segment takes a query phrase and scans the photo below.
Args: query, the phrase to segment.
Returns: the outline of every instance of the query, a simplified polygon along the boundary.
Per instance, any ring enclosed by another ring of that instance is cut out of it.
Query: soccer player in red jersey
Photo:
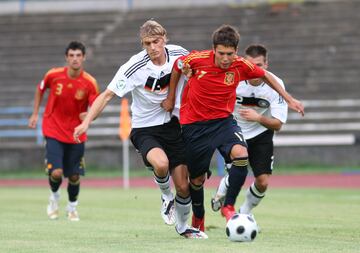
[[[59,203],[60,193],[59,189],[62,182],[63,176],[68,178],[68,185],[67,189],[69,202],[67,208],[68,219],[72,221],[79,221],[79,216],[76,208],[78,204],[77,200],[80,188],[80,175],[84,175],[84,165],[83,161],[84,151],[84,143],[87,139],[86,133],[80,136],[80,143],[75,142],[73,135],[74,128],[80,123],[86,115],[88,108],[96,98],[99,92],[96,80],[89,74],[83,70],[83,63],[85,60],[85,46],[79,42],[73,41],[67,47],[65,51],[65,58],[68,65],[64,67],[54,68],[48,71],[41,82],[37,87],[35,94],[33,112],[29,120],[29,128],[35,128],[38,121],[38,115],[41,102],[46,89],[50,89],[45,110],[43,117],[42,126],[43,134],[46,140],[46,169],[48,173],[51,192],[47,209],[47,213],[50,219],[57,219],[59,215]]]
[[[186,56],[180,57],[175,63],[171,78],[170,87],[167,99],[163,101],[162,107],[167,110],[172,110],[176,95],[175,89],[182,70],[190,68],[192,74],[183,92],[180,111],[180,122],[182,126],[182,132],[186,147],[186,154],[190,178],[190,189],[192,200],[193,217],[192,222],[193,226],[204,230],[204,193],[203,186],[206,176],[210,174],[209,168],[211,159],[215,149],[219,150],[225,160],[233,162],[229,172],[229,188],[224,205],[223,215],[228,219],[235,213],[234,206],[235,200],[246,177],[248,160],[247,146],[240,129],[233,118],[232,113],[234,109],[236,97],[236,89],[239,82],[248,79],[261,78],[284,98],[290,108],[304,115],[304,108],[301,102],[289,95],[271,74],[241,57],[237,56],[237,52],[240,36],[236,29],[228,25],[222,25],[213,34],[213,50],[195,51]]]

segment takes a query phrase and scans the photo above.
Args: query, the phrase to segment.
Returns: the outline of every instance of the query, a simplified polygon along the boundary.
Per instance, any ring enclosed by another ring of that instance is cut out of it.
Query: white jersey
[[[188,51],[180,46],[174,45],[165,45],[166,57],[166,63],[161,66],[154,65],[145,50],[131,57],[129,61],[122,65],[107,88],[114,92],[117,96],[122,97],[127,93],[131,91],[133,100],[131,105],[132,115],[132,128],[140,128],[161,125],[170,121],[171,117],[170,113],[165,111],[160,105],[163,100],[167,97],[170,80],[171,71],[174,63],[177,58],[183,55],[187,55]]]
[[[265,83],[263,83],[257,86],[254,86],[248,83],[248,81],[243,81],[239,83],[236,92],[237,96],[236,101],[236,105],[234,111],[234,117],[237,121],[242,130],[243,135],[245,139],[250,139],[254,137],[267,130],[267,128],[257,122],[249,121],[242,119],[238,112],[239,109],[246,109],[250,108],[256,110],[260,114],[269,117],[273,117],[279,119],[282,123],[286,123],[287,118],[288,108],[287,104],[284,100],[278,93]],[[284,84],[282,80],[276,76],[274,74],[270,73],[282,86],[284,88]]]
[[[178,82],[176,90],[176,98],[174,107],[172,113],[174,115],[179,119],[180,119],[180,115],[181,99],[184,87],[187,82],[187,78],[182,74]]]

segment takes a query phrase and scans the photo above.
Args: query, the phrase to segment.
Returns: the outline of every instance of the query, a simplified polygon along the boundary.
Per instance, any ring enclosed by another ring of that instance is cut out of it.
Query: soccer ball
[[[228,237],[230,241],[241,242],[248,242],[252,241],[256,238],[258,231],[258,227],[253,215],[236,213],[232,217],[227,223],[226,228],[226,234]]]

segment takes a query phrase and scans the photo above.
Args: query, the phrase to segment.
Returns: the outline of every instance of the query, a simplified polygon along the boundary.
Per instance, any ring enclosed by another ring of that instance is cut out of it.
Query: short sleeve
[[[92,104],[95,100],[99,94],[99,88],[97,82],[95,82],[97,81],[93,82],[89,93],[89,99],[88,97],[89,103],[89,105],[93,105]]]
[[[288,106],[286,102],[282,96],[275,91],[273,90],[272,89],[273,95],[270,105],[271,112],[271,116],[279,120],[283,123],[286,123],[287,119],[288,111]],[[275,79],[279,82],[284,89],[285,89],[285,87],[283,81],[279,78],[274,75],[273,75]]]
[[[185,59],[186,61],[187,56],[181,56],[175,60],[173,67],[174,70],[180,73],[183,66]]]
[[[107,87],[110,90],[114,92],[117,96],[122,97],[127,93],[135,89],[137,85],[136,84],[136,74],[132,74],[132,75],[128,77],[124,74],[127,69],[127,64],[122,65],[117,72],[112,80]]]
[[[40,82],[37,87],[38,87],[39,91],[42,93],[44,93],[47,88],[50,88],[51,77],[50,73],[51,71],[52,70],[48,71]]]
[[[243,76],[242,80],[246,80],[251,79],[264,77],[265,75],[265,70],[261,68],[249,61],[243,58],[240,58],[240,60],[243,64]]]

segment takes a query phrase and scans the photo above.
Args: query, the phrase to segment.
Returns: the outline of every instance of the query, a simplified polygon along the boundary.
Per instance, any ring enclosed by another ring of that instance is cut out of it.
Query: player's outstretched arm
[[[89,127],[91,122],[101,113],[107,104],[113,97],[115,94],[114,92],[108,89],[107,89],[103,92],[96,98],[86,116],[80,125],[77,126],[74,130],[73,136],[76,142],[80,142],[79,138],[82,134],[86,132]]]
[[[43,97],[43,93],[37,88],[36,87],[35,96],[34,94],[34,99],[33,112],[29,119],[28,123],[28,127],[31,128],[36,128],[37,123],[38,121],[38,117],[40,105]]]
[[[162,107],[163,107],[165,111],[171,112],[173,109],[175,104],[176,92],[176,88],[178,83],[180,79],[181,73],[173,69],[171,75],[171,77],[169,87],[168,94],[166,99],[162,101],[161,106]]]
[[[276,91],[284,98],[287,103],[289,108],[299,113],[303,116],[304,116],[304,107],[302,103],[298,100],[292,97],[280,84],[269,72],[265,71],[265,75],[263,78],[264,82],[265,82]]]

